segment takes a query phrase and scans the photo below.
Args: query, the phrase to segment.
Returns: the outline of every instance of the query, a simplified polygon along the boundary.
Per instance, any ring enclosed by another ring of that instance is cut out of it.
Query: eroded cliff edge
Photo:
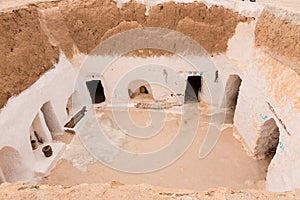
[[[283,9],[271,7],[266,7],[259,18],[257,24],[255,34],[255,42],[257,47],[261,47],[270,55],[274,58],[290,67],[294,70],[300,75],[300,19],[300,15],[296,13],[289,13]]]

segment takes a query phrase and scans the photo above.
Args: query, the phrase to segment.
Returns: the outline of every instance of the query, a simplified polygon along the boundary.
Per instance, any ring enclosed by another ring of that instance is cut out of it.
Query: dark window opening
[[[141,94],[149,94],[149,93],[146,87],[145,86],[141,86],[139,89]]]
[[[101,81],[99,80],[94,80],[86,82],[87,87],[89,91],[91,98],[93,104],[96,104],[104,102],[106,99],[104,92],[104,89]]]
[[[197,102],[199,101],[199,97],[198,96],[201,91],[201,87],[202,83],[201,80],[201,76],[189,76],[187,80],[187,83],[185,93],[185,103],[193,102]]]

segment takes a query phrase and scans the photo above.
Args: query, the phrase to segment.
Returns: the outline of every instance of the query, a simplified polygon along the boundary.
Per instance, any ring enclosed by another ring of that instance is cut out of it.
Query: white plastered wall
[[[77,82],[81,82],[77,89],[82,93],[82,96],[88,96],[86,86],[82,87],[86,81],[95,80],[101,80],[103,86],[106,98],[106,102],[110,104],[125,104],[129,102],[130,98],[128,92],[129,86],[133,81],[142,80],[150,84],[152,94],[155,100],[165,100],[168,102],[177,102],[184,103],[184,95],[186,87],[186,81],[188,76],[192,75],[196,75],[200,76],[200,71],[195,67],[178,56],[166,57],[160,57],[142,58],[138,57],[134,58],[128,57],[120,57],[115,62],[105,65],[100,63],[105,63],[105,57],[95,56],[88,58],[81,71]],[[89,99],[82,99],[82,104],[89,104]]]
[[[1,149],[7,146],[17,150],[22,159],[22,165],[27,172],[32,174],[32,176],[24,176],[21,174],[16,175],[16,180],[29,181],[33,181],[33,172],[40,167],[35,165],[39,162],[38,161],[31,147],[30,140],[30,132],[32,129],[33,122],[38,113],[40,120],[44,120],[43,114],[41,113],[41,109],[44,103],[51,102],[55,114],[61,130],[64,124],[68,119],[66,111],[66,107],[69,96],[71,95],[74,89],[74,81],[79,69],[72,66],[72,64],[61,54],[58,65],[57,63],[54,68],[46,73],[29,88],[17,96],[9,99],[6,106],[1,109],[0,114],[0,126],[2,130],[0,134],[1,139],[0,142],[0,149]],[[46,130],[46,138],[51,143],[51,137],[47,128],[47,126],[43,121],[39,128]]]
[[[273,118],[275,120],[280,132],[279,144],[276,151],[276,154],[270,164],[267,177],[267,190],[277,192],[292,190],[300,187],[300,174],[297,169],[300,167],[300,160],[299,156],[300,150],[298,129],[300,129],[299,121],[300,115],[299,105],[300,93],[299,81],[300,81],[299,75],[284,64],[276,60],[261,49],[254,46],[256,20],[249,24],[245,23],[241,23],[237,26],[235,34],[229,43],[229,50],[226,55],[215,56],[214,61],[219,68],[222,79],[225,84],[231,74],[239,75],[242,80],[234,118],[234,125],[246,144],[248,149],[251,153],[255,153],[255,148],[257,145],[257,141],[260,135],[261,128],[266,120]],[[271,110],[268,104],[269,103],[276,112],[276,116]]]

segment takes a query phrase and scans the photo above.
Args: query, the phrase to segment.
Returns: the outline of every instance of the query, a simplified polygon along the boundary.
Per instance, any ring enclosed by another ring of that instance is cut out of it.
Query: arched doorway
[[[187,80],[187,82],[185,92],[185,103],[199,102],[199,92],[201,92],[201,88],[202,84],[201,76],[189,76]]]
[[[264,123],[260,128],[259,138],[257,140],[257,145],[255,148],[254,152],[255,156],[259,159],[267,159],[271,160],[274,156],[276,154],[276,150],[279,143],[279,138],[280,134],[279,129],[277,125],[275,120],[272,118],[264,122]]]
[[[104,88],[102,84],[101,80],[94,80],[90,81],[87,81],[86,84],[90,94],[91,99],[93,104],[97,104],[100,103],[105,102],[106,99],[104,91]]]
[[[227,116],[227,120],[229,120],[232,124],[234,116],[234,115],[236,108],[240,91],[240,87],[242,82],[242,79],[237,75],[230,75],[227,81],[225,88],[225,108],[228,108]]]

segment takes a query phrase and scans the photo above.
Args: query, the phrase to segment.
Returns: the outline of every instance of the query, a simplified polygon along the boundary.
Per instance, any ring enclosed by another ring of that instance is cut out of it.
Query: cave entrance
[[[236,109],[238,98],[240,92],[240,88],[242,81],[242,79],[237,75],[230,75],[226,84],[225,89],[225,107],[228,108],[227,116],[227,120],[229,120],[232,124],[233,122],[234,114]]]
[[[94,80],[90,81],[87,81],[86,84],[90,94],[91,98],[93,104],[97,104],[100,103],[105,102],[106,98],[104,92],[104,88],[102,84],[101,80]]]
[[[185,93],[185,103],[199,102],[199,92],[201,92],[201,88],[202,82],[201,76],[189,76],[187,80],[186,88]]]
[[[255,156],[259,159],[268,159],[270,162],[276,153],[276,150],[279,143],[279,138],[280,134],[279,129],[274,119],[272,118],[268,120],[260,127],[260,132],[259,137],[257,141],[257,145],[255,148],[254,153],[255,151]]]

